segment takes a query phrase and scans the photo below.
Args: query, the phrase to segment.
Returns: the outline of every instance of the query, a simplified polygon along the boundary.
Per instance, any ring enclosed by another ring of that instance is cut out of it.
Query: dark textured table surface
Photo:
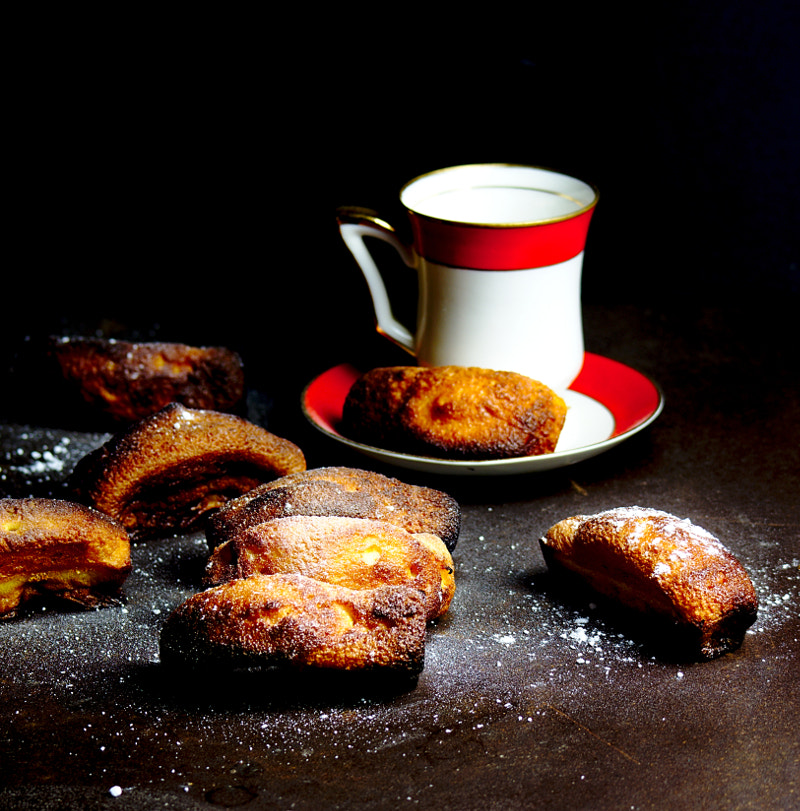
[[[800,384],[792,363],[796,342],[785,313],[741,308],[647,308],[596,306],[585,309],[587,349],[626,363],[659,382],[666,407],[653,426],[606,453],[567,468],[515,477],[437,479],[389,467],[381,472],[449,491],[462,504],[463,525],[455,556],[458,591],[448,616],[430,629],[424,670],[415,689],[390,695],[307,693],[251,676],[174,685],[159,671],[158,632],[169,610],[195,590],[207,549],[202,535],[137,544],[124,606],[74,615],[48,609],[0,624],[0,644],[4,652],[0,706],[0,809],[434,808],[449,809],[787,809],[800,807],[800,516],[799,505]],[[536,539],[562,517],[636,503],[684,516],[716,534],[747,568],[759,595],[759,615],[740,650],[710,662],[681,661],[660,654],[645,630],[631,627],[582,596],[566,597],[551,588]],[[75,458],[103,438],[13,422],[2,425],[0,489],[5,496],[58,490]],[[340,464],[373,467],[306,426],[298,407],[303,381],[329,360],[318,355],[296,374],[266,389],[272,406],[267,426],[301,444],[311,465]]]

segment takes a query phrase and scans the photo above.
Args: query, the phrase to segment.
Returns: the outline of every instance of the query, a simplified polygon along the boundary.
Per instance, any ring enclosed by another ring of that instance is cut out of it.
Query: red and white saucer
[[[649,426],[664,409],[664,397],[658,385],[649,378],[624,364],[592,353],[586,353],[582,370],[564,396],[569,411],[555,453],[545,455],[497,460],[475,461],[458,461],[411,455],[365,445],[349,439],[339,432],[343,404],[348,391],[361,372],[351,365],[343,364],[331,368],[311,381],[303,392],[301,405],[303,412],[312,425],[330,438],[367,456],[392,465],[421,471],[454,475],[506,475],[548,470],[569,465],[604,452]]]

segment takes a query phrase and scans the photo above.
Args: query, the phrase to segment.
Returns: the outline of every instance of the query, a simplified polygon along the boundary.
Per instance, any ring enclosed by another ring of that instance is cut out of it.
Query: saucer
[[[343,364],[333,367],[312,380],[303,392],[301,405],[306,418],[321,432],[336,441],[374,459],[397,466],[421,471],[454,475],[506,475],[548,470],[569,465],[606,451],[650,425],[663,410],[664,398],[658,385],[641,373],[614,360],[591,353],[585,353],[582,370],[563,397],[568,407],[567,417],[555,451],[551,454],[507,459],[473,461],[451,460],[406,454],[370,446],[348,439],[339,432],[343,403],[350,388],[362,372],[351,365]]]

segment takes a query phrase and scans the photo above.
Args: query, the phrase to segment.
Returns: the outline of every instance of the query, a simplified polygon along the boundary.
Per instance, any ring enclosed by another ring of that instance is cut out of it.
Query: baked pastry
[[[46,498],[0,499],[0,616],[13,616],[20,605],[37,596],[52,595],[82,607],[98,607],[114,602],[131,569],[129,536],[121,526],[109,518],[86,506],[63,500]]]
[[[173,403],[112,436],[105,444],[78,462],[68,482],[75,499],[105,513],[122,524],[134,539],[190,531],[201,525],[208,512],[265,481],[305,469],[305,458],[297,446],[238,416],[200,409],[192,409]]]
[[[447,611],[455,591],[453,558],[440,538],[426,533],[412,534],[390,523],[368,519],[333,516],[301,516],[273,519],[245,530],[234,539],[217,547],[208,562],[205,585],[211,586],[256,573],[267,574],[294,573],[357,590],[371,589],[385,585],[404,585],[423,593],[427,619],[434,619]]]
[[[187,407],[228,412],[239,412],[244,402],[245,385],[242,361],[238,354],[224,347],[198,347],[177,343],[149,342],[137,343],[111,339],[82,337],[64,338],[52,337],[49,342],[48,351],[62,379],[67,403],[79,408],[82,404],[116,422],[132,422],[154,413],[171,402],[179,402]]]
[[[345,398],[341,427],[342,434],[364,444],[409,454],[468,460],[500,459],[553,453],[566,418],[566,406],[562,398],[542,383],[517,373],[469,367],[447,366],[430,368],[399,366],[373,369],[356,380]]]
[[[666,618],[687,637],[702,658],[714,658],[738,647],[757,614],[757,597],[750,578],[738,560],[710,533],[690,522],[661,511],[636,507],[621,507],[589,516],[578,515],[564,520],[551,527],[540,542],[548,567],[577,575],[597,592],[635,610]]]
[[[426,532],[438,536],[452,553],[460,531],[461,513],[457,500],[439,490],[406,483],[376,472],[346,467],[324,467],[299,472],[268,482],[228,502],[209,517],[206,527],[207,540],[212,548],[233,538],[244,529],[267,520],[294,515],[343,516],[388,521],[412,533]]]
[[[171,612],[160,634],[161,662],[168,666],[276,667],[301,670],[320,669],[331,671],[392,671],[415,677],[423,669],[426,628],[426,618],[421,596],[416,590],[400,586],[387,586],[365,591],[353,590],[294,574],[268,575],[254,574],[193,595]]]

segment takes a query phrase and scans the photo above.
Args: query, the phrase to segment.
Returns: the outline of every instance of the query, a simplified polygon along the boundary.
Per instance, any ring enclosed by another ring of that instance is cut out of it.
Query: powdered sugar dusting
[[[681,518],[660,510],[633,506],[623,506],[600,512],[592,516],[581,516],[582,520],[594,519],[608,522],[617,530],[626,529],[626,541],[628,545],[635,546],[640,542],[647,526],[647,519],[657,519],[659,536],[679,543],[685,539],[697,544],[701,544],[705,553],[713,555],[721,555],[725,553],[725,548],[718,538],[702,527],[695,524],[688,518]],[[678,557],[682,556],[681,550],[677,549],[672,553]]]
[[[74,433],[24,426],[0,424],[0,496],[24,497],[30,495],[59,495],[65,480],[78,460],[108,439],[109,434],[96,434]]]
[[[174,428],[177,430],[181,430],[184,426],[184,424],[190,424],[196,421],[197,415],[194,410],[182,407],[177,407],[175,410],[175,417]]]
[[[45,447],[41,450],[32,450],[27,456],[26,464],[18,465],[17,469],[23,473],[34,475],[50,472],[60,473],[64,471],[70,442],[69,437],[64,437],[51,449]],[[25,451],[21,447],[17,452],[20,457],[26,457]]]

